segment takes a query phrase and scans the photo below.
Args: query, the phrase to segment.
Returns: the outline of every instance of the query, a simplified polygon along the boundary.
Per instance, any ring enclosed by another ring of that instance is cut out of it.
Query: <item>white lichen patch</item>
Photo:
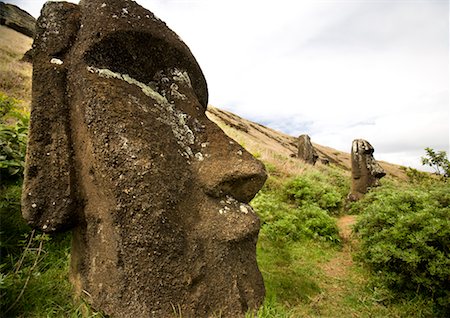
[[[176,99],[185,100],[187,99],[186,95],[183,94],[178,91],[179,86],[175,83],[172,83],[170,87],[170,92],[171,96],[175,98]]]
[[[56,11],[58,10],[54,10],[54,3],[47,2],[44,6],[41,15],[41,19],[39,19],[37,27],[43,29],[44,31],[41,36],[42,43],[44,46],[48,39],[56,35],[60,35],[60,30],[62,23],[58,18]],[[62,4],[56,4],[57,8],[62,8]]]
[[[64,62],[60,59],[56,58],[52,58],[50,61],[50,63],[58,65],[62,65],[63,63]]]
[[[233,196],[227,195],[224,200],[220,200],[220,203],[223,207],[219,209],[219,214],[225,214],[228,212],[233,211],[239,213],[247,214],[251,212],[253,212],[253,210],[250,205],[237,201]]]
[[[191,88],[192,88],[192,84],[189,76],[186,71],[182,71],[176,68],[175,68],[171,70],[172,77],[174,81],[186,84],[187,85]]]
[[[240,205],[240,211],[245,214],[248,214],[249,211],[248,206],[249,205],[241,204]]]
[[[200,152],[199,152],[195,154],[195,158],[199,161],[203,161],[204,159],[204,157],[202,153]]]
[[[111,79],[116,79],[124,81],[129,84],[139,87],[144,94],[155,101],[154,109],[159,111],[157,119],[165,124],[169,125],[176,140],[183,150],[182,154],[187,157],[193,157],[194,155],[190,147],[195,143],[195,138],[194,134],[188,125],[189,116],[179,110],[175,109],[173,105],[169,103],[165,96],[161,95],[155,88],[145,84],[133,78],[127,74],[122,74],[103,68],[99,68],[88,66],[87,70],[104,78]],[[170,71],[172,73],[178,74],[183,72],[175,69]],[[171,81],[165,76],[161,76],[161,80]],[[187,73],[184,75],[189,79]]]

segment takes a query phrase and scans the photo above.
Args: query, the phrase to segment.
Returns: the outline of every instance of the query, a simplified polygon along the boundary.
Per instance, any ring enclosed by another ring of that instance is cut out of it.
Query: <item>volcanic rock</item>
[[[193,55],[181,39],[153,14],[130,0],[84,0],[78,5],[62,2],[47,2],[37,22],[37,32],[33,46],[33,95],[30,132],[22,200],[23,216],[31,225],[45,232],[73,230],[71,277],[77,295],[82,296],[95,308],[113,317],[172,317],[175,309],[185,317],[243,317],[247,311],[254,311],[262,304],[265,292],[262,277],[256,262],[256,243],[260,225],[258,218],[248,203],[266,181],[265,167],[205,116],[208,94],[205,78]]]
[[[352,144],[351,156],[352,172],[352,188],[349,197],[351,201],[359,200],[370,188],[380,185],[379,180],[387,174],[380,165],[376,161],[373,155],[374,149],[370,143],[362,139],[355,139]]]
[[[304,134],[298,137],[298,152],[297,157],[309,164],[314,165],[319,157],[317,153],[312,144],[309,136],[305,134]]]

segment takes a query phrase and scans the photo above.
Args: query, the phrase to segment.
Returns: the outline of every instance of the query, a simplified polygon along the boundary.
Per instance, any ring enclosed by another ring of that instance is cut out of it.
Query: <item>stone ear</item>
[[[78,26],[78,7],[74,4],[50,2],[45,5],[37,24],[37,33],[33,46],[33,97],[22,199],[22,214],[29,224],[46,232],[60,231],[68,228],[76,222],[75,193],[72,145],[71,137],[70,108],[67,98],[67,63],[64,59],[65,54],[70,48]]]
[[[53,66],[50,62],[43,67],[35,68],[33,72],[33,83],[47,83],[43,85],[34,85],[33,90],[33,102],[30,123],[30,127],[22,199],[22,214],[29,224],[46,232],[59,231],[68,227],[75,222],[74,178],[73,173],[71,133],[70,124],[70,109],[65,95],[66,91],[66,70],[60,65]]]

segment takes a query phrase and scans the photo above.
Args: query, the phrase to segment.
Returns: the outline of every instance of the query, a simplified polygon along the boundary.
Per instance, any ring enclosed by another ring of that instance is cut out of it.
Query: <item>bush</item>
[[[393,291],[403,295],[417,295],[429,297],[435,301],[437,315],[450,316],[450,186],[442,182],[424,188],[424,186],[404,189],[394,188],[383,188],[371,194],[361,205],[366,204],[365,210],[355,228],[361,240],[361,248],[358,255],[358,259],[366,264],[376,275],[379,281]]]
[[[308,204],[297,208],[285,202],[283,202],[281,196],[274,193],[270,193],[260,192],[252,202],[252,205],[260,217],[262,222],[261,235],[267,236],[272,241],[277,241],[292,242],[304,239],[311,238],[338,243],[339,241],[338,229],[335,220],[327,214],[327,212],[314,204]]]
[[[1,117],[0,128],[0,180],[15,178],[20,178],[23,172],[26,150],[27,137],[28,133],[29,115],[20,110],[17,100],[10,98],[3,94],[0,94],[0,113]]]
[[[335,214],[339,213],[339,209],[343,206],[343,201],[344,197],[339,188],[326,179],[323,174],[314,173],[310,173],[298,177],[287,183],[284,190],[288,200],[301,207],[306,206],[316,205],[331,214]]]

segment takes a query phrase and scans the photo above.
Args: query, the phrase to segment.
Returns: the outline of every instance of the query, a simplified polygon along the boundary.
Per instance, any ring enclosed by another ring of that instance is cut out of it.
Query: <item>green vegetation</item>
[[[293,178],[283,178],[273,165],[268,164],[270,176],[266,184],[251,203],[261,219],[262,225],[257,250],[258,260],[265,282],[267,293],[265,304],[258,313],[258,317],[315,317],[319,316],[392,317],[447,317],[449,312],[448,292],[450,232],[450,189],[448,184],[428,174],[410,168],[406,171],[411,182],[389,179],[383,180],[383,186],[375,189],[359,202],[349,203],[345,199],[350,187],[349,179],[342,171],[332,167],[317,167]],[[336,218],[348,213],[360,215],[356,228],[358,235],[347,242],[339,238]],[[358,262],[351,263],[352,254]],[[349,262],[346,267],[341,267],[344,262]]]
[[[445,151],[440,151],[436,152],[431,148],[425,148],[426,154],[426,156],[421,158],[422,164],[423,165],[427,165],[433,168],[438,175],[442,175],[445,177],[449,177],[450,175],[450,162],[447,157],[447,155]]]
[[[350,187],[350,179],[346,172],[333,166],[322,166],[306,169],[302,174],[294,176],[272,164],[266,164],[270,176],[266,184],[252,202],[262,224],[257,249],[258,262],[264,278],[267,293],[265,302],[257,317],[347,317],[447,317],[450,312],[448,278],[450,274],[450,184],[443,179],[409,168],[405,169],[409,182],[383,178],[383,186],[373,190],[357,203],[347,203],[346,196]],[[68,275],[71,236],[67,234],[47,235],[31,230],[24,222],[20,213],[21,186],[29,117],[18,101],[0,93],[0,170],[2,182],[0,186],[0,214],[1,220],[0,245],[0,311],[8,317],[95,317],[102,314],[92,312],[86,304],[73,301]],[[336,220],[347,214],[357,214],[360,218],[355,226],[357,237],[342,238]],[[352,255],[356,255],[357,263],[352,262]]]
[[[432,184],[398,187],[388,186],[375,190],[358,203],[363,212],[356,228],[361,244],[358,257],[375,275],[377,284],[386,287],[403,298],[414,298],[419,296],[425,299],[429,298],[434,301],[435,315],[449,316],[450,310],[450,187],[448,183],[436,181]]]
[[[20,203],[23,169],[24,165],[29,116],[21,107],[19,101],[0,93],[0,182],[0,217],[1,221],[0,240],[0,312],[6,317],[79,317],[97,314],[91,313],[85,304],[75,304],[72,300],[72,290],[68,278],[69,258],[71,237],[67,234],[53,235],[40,234],[33,230],[26,224],[21,216]]]
[[[29,115],[18,106],[18,101],[5,95],[0,92],[0,180],[22,175],[24,167],[24,163],[27,139],[29,120]]]

